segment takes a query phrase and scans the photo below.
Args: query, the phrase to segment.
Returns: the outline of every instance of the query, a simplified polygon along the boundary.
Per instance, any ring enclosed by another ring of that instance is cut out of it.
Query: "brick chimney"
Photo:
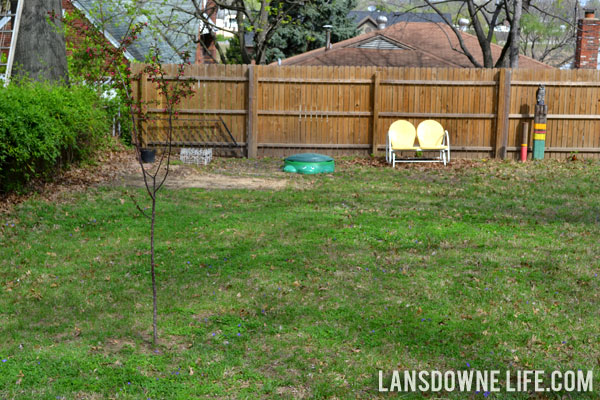
[[[216,44],[215,46],[216,35],[214,32],[214,27],[207,27],[201,26],[199,34],[199,41],[196,52],[195,64],[212,64],[216,63],[217,55]],[[204,0],[205,4],[204,13],[211,20],[213,24],[216,24],[218,7],[213,0]]]
[[[578,21],[575,58],[574,68],[579,69],[597,69],[598,54],[600,42],[600,20],[595,17],[595,10],[591,9],[584,9],[585,17]]]

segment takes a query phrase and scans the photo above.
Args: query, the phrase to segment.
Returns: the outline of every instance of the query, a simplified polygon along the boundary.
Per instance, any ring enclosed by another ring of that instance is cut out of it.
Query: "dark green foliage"
[[[291,5],[281,1],[272,1],[271,9],[291,8],[289,16],[278,25],[275,32],[268,42],[266,53],[266,62],[268,63],[287,58],[298,54],[325,46],[326,36],[326,31],[322,26],[327,25],[333,25],[331,39],[333,43],[353,37],[358,34],[355,23],[347,15],[355,6],[357,0],[336,0],[332,1],[314,0],[301,7],[291,7]],[[234,36],[229,42],[226,54],[227,64],[242,64],[243,62],[238,36]],[[271,19],[276,18],[278,14],[274,13]],[[251,27],[247,27],[247,31],[252,31]],[[275,24],[274,19],[269,22]]]
[[[86,160],[100,143],[103,136],[109,129],[109,118],[98,97],[92,89],[84,86],[54,86],[44,83],[29,83],[15,84],[0,89],[0,193],[23,188],[25,184],[35,178],[48,178],[56,171],[74,161]]]
[[[238,36],[233,36],[229,41],[229,46],[227,47],[226,54],[227,64],[244,64],[241,52],[240,44]]]
[[[332,1],[314,0],[303,7],[297,8],[291,12],[290,20],[282,24],[270,39],[268,49],[266,53],[267,63],[282,59],[325,46],[326,36],[326,30],[322,27],[326,25],[333,25],[331,39],[333,43],[353,37],[357,35],[356,26],[352,20],[347,17],[348,12],[356,6],[356,0],[338,0]]]

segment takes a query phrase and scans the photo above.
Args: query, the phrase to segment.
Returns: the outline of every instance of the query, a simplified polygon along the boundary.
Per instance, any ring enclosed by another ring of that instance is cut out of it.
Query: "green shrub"
[[[94,90],[84,86],[53,86],[49,84],[28,82],[19,84],[12,84],[4,88],[0,88],[0,192],[22,189],[33,178],[49,179],[54,172],[75,161],[86,160],[103,141],[109,129],[110,123],[106,110]]]

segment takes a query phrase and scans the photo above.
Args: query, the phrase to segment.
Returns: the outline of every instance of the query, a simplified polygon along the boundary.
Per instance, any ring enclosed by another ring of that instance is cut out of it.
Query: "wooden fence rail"
[[[306,150],[336,155],[377,153],[384,151],[387,128],[395,119],[407,119],[416,125],[424,119],[437,119],[449,132],[453,155],[464,158],[517,158],[525,122],[531,127],[536,99],[535,92],[539,84],[545,84],[548,116],[546,149],[550,158],[561,158],[576,152],[585,153],[587,157],[600,158],[600,74],[594,70],[562,71],[558,70],[402,68],[352,67],[305,67],[193,65],[186,69],[184,78],[195,82],[196,95],[182,102],[179,113],[192,120],[221,117],[237,143],[242,146],[249,157],[265,155],[287,155]],[[148,112],[158,115],[164,112],[164,100],[159,97],[155,84],[143,75],[134,85],[134,92],[139,100],[148,104]],[[161,129],[153,129],[154,137],[144,136],[144,143],[161,143]],[[176,130],[174,140],[200,146],[205,144],[191,137],[178,138]],[[175,66],[165,66],[174,79]],[[135,65],[134,72],[141,71],[143,65]]]

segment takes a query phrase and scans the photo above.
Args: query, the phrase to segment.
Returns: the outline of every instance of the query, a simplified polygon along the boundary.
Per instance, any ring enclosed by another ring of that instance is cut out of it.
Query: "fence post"
[[[495,154],[495,158],[506,159],[508,134],[510,105],[511,85],[511,79],[512,69],[502,68],[499,73],[497,108],[496,131]]]
[[[372,93],[372,128],[370,141],[372,146],[371,150],[371,154],[376,155],[378,146],[377,140],[378,138],[378,130],[379,108],[379,91],[380,81],[379,72],[376,70],[373,76]]]
[[[248,68],[248,96],[247,123],[246,131],[247,135],[247,158],[257,158],[257,141],[258,141],[256,128],[258,115],[257,114],[256,93],[257,79],[255,70],[256,66],[251,64]]]

